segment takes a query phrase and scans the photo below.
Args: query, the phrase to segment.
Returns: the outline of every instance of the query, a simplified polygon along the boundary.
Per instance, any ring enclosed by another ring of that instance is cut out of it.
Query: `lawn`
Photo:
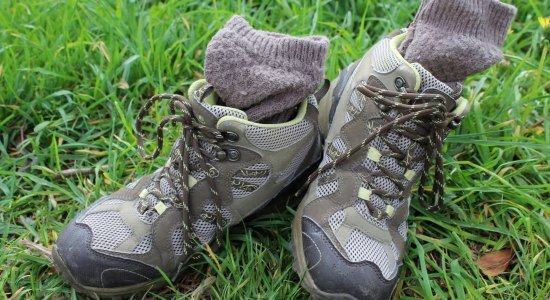
[[[104,1],[0,0],[0,288],[0,298],[82,298],[62,281],[45,255],[66,223],[94,200],[118,189],[138,177],[149,173],[162,163],[162,158],[153,164],[145,162],[137,153],[134,123],[138,110],[147,98],[159,92],[183,93],[203,72],[204,50],[211,36],[234,14],[244,15],[256,28],[298,35],[323,34],[331,39],[327,71],[329,78],[334,78],[340,69],[357,59],[382,36],[393,29],[408,26],[421,1],[374,0],[366,1],[301,1],[285,0],[259,1],[189,1]],[[550,297],[550,65],[550,27],[543,29],[544,17],[550,17],[549,0],[513,0],[519,11],[505,46],[505,60],[489,70],[470,79],[466,84],[465,95],[472,105],[472,110],[459,129],[448,138],[445,149],[446,186],[445,205],[440,212],[427,212],[413,197],[407,252],[396,293],[403,298],[444,299],[542,299]],[[296,204],[289,196],[278,199],[280,209],[256,216],[229,231],[221,251],[192,266],[182,280],[163,290],[147,294],[145,298],[181,298],[189,296],[219,299],[267,298],[272,299],[308,298],[292,269],[292,257],[289,244],[290,224]],[[497,261],[485,265],[490,257]]]

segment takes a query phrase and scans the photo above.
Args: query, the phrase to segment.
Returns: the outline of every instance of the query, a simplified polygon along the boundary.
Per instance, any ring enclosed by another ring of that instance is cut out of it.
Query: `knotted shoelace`
[[[420,201],[425,208],[431,210],[440,209],[444,192],[443,151],[443,143],[450,124],[454,127],[460,123],[462,117],[449,113],[445,104],[446,99],[442,95],[436,94],[397,92],[381,89],[367,84],[358,86],[357,90],[379,105],[381,115],[387,122],[348,151],[339,155],[332,161],[321,167],[310,175],[302,190],[323,173],[332,169],[349,159],[353,155],[364,149],[374,140],[379,137],[387,144],[390,150],[386,156],[395,158],[403,162],[406,167],[419,160],[418,158],[411,158],[411,147],[404,153],[395,145],[388,140],[387,134],[391,131],[408,138],[426,149],[424,158],[419,159],[424,162],[419,189],[418,189]],[[371,193],[379,195],[382,199],[393,198],[404,200],[405,188],[402,183],[403,175],[397,176],[379,164],[380,171],[373,173],[365,180],[372,184],[373,177],[383,176],[391,180],[399,188],[399,193],[389,193],[380,189],[373,189]],[[432,163],[435,159],[435,177],[432,190],[434,194],[435,202],[431,206],[426,200],[424,186],[427,182],[429,177],[428,172]],[[365,201],[372,215],[379,219],[390,217],[385,211],[376,208],[370,201]],[[390,110],[395,110],[400,114],[396,119],[386,113]],[[403,100],[408,103],[420,103],[418,104],[404,104],[389,98]],[[414,123],[417,127],[406,126],[407,121]]]
[[[183,238],[184,244],[184,254],[188,256],[189,250],[194,246],[189,242],[197,237],[191,225],[189,214],[190,188],[188,182],[191,173],[190,162],[191,148],[196,153],[199,168],[206,174],[215,209],[215,218],[216,226],[215,243],[220,244],[219,236],[223,229],[223,219],[221,211],[221,201],[215,186],[214,178],[217,176],[218,172],[207,160],[217,159],[211,152],[203,149],[200,143],[211,145],[216,152],[222,151],[218,143],[222,141],[223,137],[220,131],[206,126],[198,122],[195,118],[191,104],[185,97],[174,94],[160,94],[154,96],[147,101],[141,109],[136,120],[136,126],[138,142],[138,150],[145,160],[153,160],[159,155],[163,145],[163,130],[168,123],[175,125],[179,123],[182,127],[181,140],[175,155],[171,155],[168,163],[153,180],[154,184],[154,189],[148,189],[148,192],[163,202],[169,203],[182,211]],[[160,122],[156,130],[157,145],[152,155],[148,155],[144,148],[145,138],[142,127],[143,120],[148,114],[151,107],[157,102],[164,100],[169,100],[169,107],[171,115],[165,116]],[[172,189],[176,191],[175,196],[169,196],[162,193],[160,185],[161,178],[165,178]],[[139,207],[140,212],[143,213],[151,208],[149,203],[142,201]],[[173,176],[169,171],[170,166],[175,166],[179,171],[179,176]],[[182,193],[177,192],[175,182],[179,183],[182,188]],[[208,92],[204,92],[201,97],[205,97]]]

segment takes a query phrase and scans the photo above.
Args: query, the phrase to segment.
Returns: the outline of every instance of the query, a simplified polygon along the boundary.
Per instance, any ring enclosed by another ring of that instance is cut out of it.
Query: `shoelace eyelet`
[[[239,150],[232,148],[227,150],[227,156],[228,160],[234,162],[234,161],[238,161],[240,158],[240,154]]]
[[[217,134],[216,133],[215,138],[218,143],[221,143],[225,141],[225,139],[223,135],[221,134]]]
[[[221,161],[223,161],[227,159],[227,155],[226,151],[221,150],[221,151],[216,152],[216,158]]]
[[[377,104],[380,110],[384,112],[387,112],[389,109],[389,107],[383,104],[379,104],[381,103]]]
[[[224,136],[226,141],[233,143],[237,142],[239,139],[239,135],[237,133],[229,131],[223,133]]]
[[[451,129],[455,129],[459,127],[461,123],[462,119],[463,118],[456,118],[452,120],[448,123],[448,128]]]

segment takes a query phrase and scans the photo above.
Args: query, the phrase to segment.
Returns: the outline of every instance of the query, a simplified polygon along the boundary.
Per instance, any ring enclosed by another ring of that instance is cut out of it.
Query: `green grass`
[[[0,223],[0,298],[81,298],[64,284],[47,259],[24,245],[24,240],[50,248],[62,228],[75,214],[98,198],[153,170],[137,153],[133,124],[138,110],[145,99],[159,92],[183,92],[201,74],[205,47],[211,37],[233,13],[244,15],[255,27],[297,35],[324,34],[332,40],[326,72],[333,79],[340,69],[358,58],[383,35],[410,22],[420,2],[390,0],[301,2],[289,0],[255,1],[124,1],[108,3],[103,1],[1,0],[0,5]],[[426,212],[414,198],[411,212],[408,247],[398,289],[399,297],[408,298],[441,299],[542,299],[550,296],[550,183],[550,67],[548,63],[550,29],[543,30],[537,18],[550,16],[550,3],[546,0],[514,0],[520,11],[505,46],[505,61],[467,81],[466,96],[472,104],[472,110],[460,129],[448,138],[445,157],[447,176],[446,205],[440,213]],[[294,206],[290,205],[280,213],[260,216],[232,229],[217,257],[220,267],[207,254],[205,262],[195,264],[184,280],[146,297],[179,298],[191,295],[200,284],[215,280],[202,295],[220,299],[263,298],[276,299],[307,298],[291,268],[292,257],[289,249],[290,223]],[[513,246],[514,255],[506,272],[491,278],[483,274],[477,266],[477,258],[484,253]],[[97,167],[89,175],[60,178],[54,176],[64,169]],[[105,164],[105,173],[98,171]]]

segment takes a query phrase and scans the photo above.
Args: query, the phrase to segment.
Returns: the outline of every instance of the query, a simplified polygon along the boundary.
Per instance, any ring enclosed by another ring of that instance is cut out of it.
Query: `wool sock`
[[[273,120],[286,121],[292,114],[293,109],[320,86],[324,77],[324,68],[329,42],[327,38],[322,36],[297,37],[253,29],[248,22],[239,16],[234,16],[215,35],[209,43],[206,50],[205,67],[205,77],[227,106],[244,110],[251,121]]]
[[[487,69],[502,60],[503,56],[501,49],[517,10],[514,6],[503,3],[498,0],[424,0],[415,18],[409,29],[408,34],[400,49],[408,61],[419,63],[441,81],[448,82],[462,82],[469,76]]]

